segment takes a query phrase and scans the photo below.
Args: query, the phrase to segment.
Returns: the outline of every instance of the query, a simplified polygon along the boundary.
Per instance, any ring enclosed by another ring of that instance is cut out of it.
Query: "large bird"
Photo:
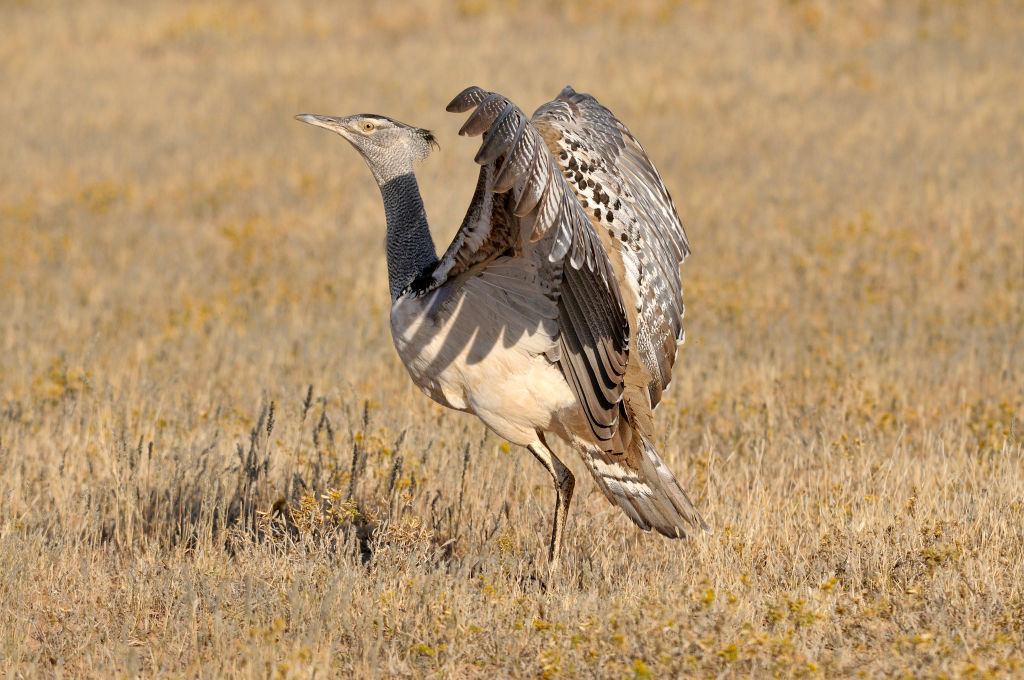
[[[392,305],[390,319],[394,344],[414,383],[433,400],[447,407],[475,414],[498,435],[531,451],[553,478],[556,500],[548,563],[557,564],[575,477],[549,447],[546,434],[555,433],[577,451],[610,502],[620,507],[637,526],[675,539],[708,527],[653,446],[653,412],[670,380],[678,345],[683,339],[683,305],[679,266],[690,248],[672,199],[647,154],[623,123],[594,98],[568,87],[529,118],[504,96],[472,86],[455,97],[446,109],[451,112],[472,112],[459,134],[484,137],[475,159],[481,167],[476,190],[461,226],[444,255],[437,257],[414,172],[414,162],[425,159],[436,144],[432,133],[377,114],[337,117],[303,114],[297,119],[338,133],[360,152],[380,187],[386,215],[386,252]]]

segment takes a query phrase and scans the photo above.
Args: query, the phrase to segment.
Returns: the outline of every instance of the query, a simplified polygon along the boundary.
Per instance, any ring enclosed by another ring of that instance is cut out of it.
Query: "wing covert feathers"
[[[448,262],[444,275],[449,277],[459,272],[458,263],[480,261],[479,252],[501,252],[495,246],[519,253],[527,249],[540,249],[551,263],[561,263],[561,276],[553,289],[558,302],[559,344],[558,363],[582,405],[593,435],[608,449],[618,429],[629,347],[629,326],[618,283],[602,241],[591,225],[590,219],[560,171],[540,133],[521,110],[504,97],[472,86],[458,95],[446,108],[451,112],[472,111],[459,134],[484,136],[475,161],[483,166],[478,190],[504,198],[492,198],[490,221],[504,225],[502,234],[488,233],[480,244],[474,236],[488,230],[478,214],[486,213],[486,197],[475,196],[462,228],[441,263]]]
[[[679,265],[691,250],[669,193],[643,148],[622,122],[590,95],[579,94],[567,86],[555,100],[538,108],[531,122],[540,131],[560,169],[600,235],[619,280],[632,331],[633,353],[626,382],[647,392],[645,399],[627,389],[626,399],[634,409],[654,409],[670,381],[678,344],[684,339],[682,322],[684,311]]]

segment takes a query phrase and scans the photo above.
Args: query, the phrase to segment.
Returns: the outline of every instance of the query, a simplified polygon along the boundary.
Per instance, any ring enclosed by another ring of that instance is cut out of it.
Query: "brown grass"
[[[612,2],[463,2],[427,10],[395,2],[345,3],[3,3],[0,196],[0,676],[329,677],[1019,676],[1024,670],[1024,237],[1023,7],[1016,3],[642,2],[627,10]],[[547,580],[543,557],[554,500],[548,479],[527,453],[506,447],[473,418],[436,407],[412,387],[389,342],[380,196],[353,150],[290,119],[296,113],[380,112],[436,131],[443,149],[419,173],[438,242],[446,246],[473,189],[475,145],[455,136],[460,121],[442,111],[450,97],[472,82],[507,94],[529,111],[569,83],[609,104],[644,141],[677,201],[696,252],[684,267],[689,335],[659,420],[661,449],[716,531],[688,544],[641,533],[603,499],[569,455],[580,480],[561,575]]]

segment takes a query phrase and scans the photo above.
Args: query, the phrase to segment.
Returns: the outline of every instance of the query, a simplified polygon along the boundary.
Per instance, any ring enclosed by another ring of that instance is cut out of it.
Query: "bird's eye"
[[[375,126],[373,122],[369,121],[365,121],[362,125],[362,130],[365,132],[370,132],[374,130]]]

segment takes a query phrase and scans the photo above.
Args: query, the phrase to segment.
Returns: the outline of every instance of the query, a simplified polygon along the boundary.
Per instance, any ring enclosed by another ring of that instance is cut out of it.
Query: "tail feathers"
[[[648,439],[635,432],[628,452],[622,455],[608,454],[596,447],[586,446],[583,457],[599,486],[612,503],[618,505],[635,524],[645,531],[653,529],[670,538],[685,538],[698,528],[710,534],[710,529]]]
[[[710,529],[674,476],[657,452],[652,443],[645,437],[640,436],[643,449],[640,456],[641,468],[652,487],[656,490],[655,496],[662,510],[662,514],[671,519],[671,530],[667,533],[661,526],[654,525],[657,530],[666,535],[671,535],[670,531],[681,532],[677,534],[681,538],[686,532],[686,527],[699,528],[706,533],[711,534]]]

